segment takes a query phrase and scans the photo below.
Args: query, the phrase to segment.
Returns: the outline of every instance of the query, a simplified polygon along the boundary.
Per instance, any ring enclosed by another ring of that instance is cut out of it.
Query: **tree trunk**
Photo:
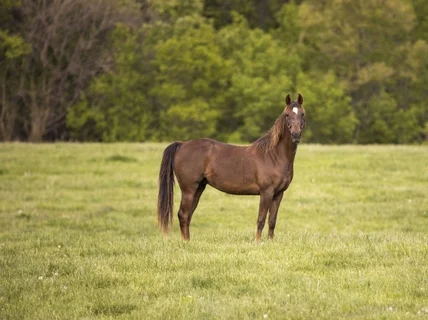
[[[31,115],[31,127],[30,131],[29,138],[28,137],[29,142],[41,142],[46,131],[47,122],[49,113],[49,110],[47,110],[43,108],[33,108]]]

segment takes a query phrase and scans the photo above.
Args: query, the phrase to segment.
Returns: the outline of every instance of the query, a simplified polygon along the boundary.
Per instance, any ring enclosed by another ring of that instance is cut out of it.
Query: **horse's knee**
[[[271,229],[275,229],[276,223],[276,218],[272,219],[269,219],[269,228]]]
[[[180,210],[178,212],[178,218],[181,226],[182,225],[188,225],[189,223],[189,212],[181,209],[180,207]]]
[[[265,225],[265,220],[267,219],[260,218],[262,219],[258,219],[257,224],[258,230],[262,230],[263,229]]]
[[[178,217],[181,225],[181,223],[189,224],[188,223],[191,213],[191,209],[193,202],[193,197],[192,197],[188,195],[182,195],[182,197],[180,207],[178,213]]]
[[[180,209],[179,210],[177,215],[180,222],[186,218],[186,216],[184,212]]]

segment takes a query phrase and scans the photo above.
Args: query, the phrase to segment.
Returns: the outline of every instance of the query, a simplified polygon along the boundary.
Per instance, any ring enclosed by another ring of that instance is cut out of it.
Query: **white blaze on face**
[[[298,108],[297,107],[293,107],[292,111],[297,115],[298,115]]]

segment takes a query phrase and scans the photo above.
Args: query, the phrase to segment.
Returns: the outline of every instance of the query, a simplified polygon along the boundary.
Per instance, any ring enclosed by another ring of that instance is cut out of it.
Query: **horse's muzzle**
[[[299,132],[295,132],[291,133],[291,138],[293,143],[299,143],[301,138],[301,133]]]

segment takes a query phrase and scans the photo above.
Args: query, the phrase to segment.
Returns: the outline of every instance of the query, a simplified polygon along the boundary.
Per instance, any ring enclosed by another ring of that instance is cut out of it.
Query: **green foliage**
[[[299,42],[299,38],[301,30],[301,24],[299,20],[299,7],[292,1],[283,5],[276,15],[276,19],[278,24],[278,28],[273,30],[273,32],[288,49],[288,50],[292,50],[297,46]]]
[[[412,125],[414,133],[412,136],[407,142],[427,140],[427,135],[422,134],[421,132],[428,121],[428,105],[426,102],[427,96],[426,83],[428,83],[428,61],[426,58],[428,54],[428,43],[424,40],[418,40],[408,49],[408,53],[403,67],[405,76],[407,80],[405,88],[407,93],[404,97],[398,96],[400,98],[404,98],[403,105],[407,108],[411,107],[416,118]],[[419,135],[414,135],[419,132]]]
[[[156,68],[154,74],[156,86],[152,88],[151,92],[160,103],[160,107],[163,112],[160,117],[162,133],[161,139],[194,138],[202,136],[214,136],[220,106],[224,103],[224,92],[230,73],[227,62],[222,58],[219,47],[216,41],[214,28],[206,21],[196,16],[188,16],[176,20],[172,36],[168,40],[158,42],[155,48],[156,56],[153,60],[153,64]],[[174,135],[180,132],[184,137]]]
[[[428,117],[428,92],[425,87],[428,82],[428,36],[427,2],[422,0],[376,0],[364,1],[342,0],[249,1],[235,0],[220,2],[215,0],[167,1],[124,0],[119,2],[104,0],[99,4],[113,4],[111,14],[105,15],[116,28],[107,28],[104,35],[94,34],[95,44],[100,40],[99,52],[84,54],[73,60],[84,46],[76,36],[61,50],[57,44],[30,46],[37,39],[44,39],[24,26],[34,18],[30,10],[23,10],[21,1],[9,0],[0,6],[0,85],[3,89],[0,107],[0,138],[6,140],[24,136],[37,120],[42,124],[39,131],[49,133],[54,139],[63,136],[78,140],[117,141],[154,141],[188,139],[204,136],[224,140],[244,142],[256,139],[271,126],[284,107],[284,98],[287,93],[303,95],[308,113],[308,127],[304,140],[319,143],[419,143],[427,139],[424,130]],[[30,74],[53,69],[62,71],[42,74],[63,76],[62,80],[38,80]],[[31,51],[38,55],[39,65],[18,60]],[[45,105],[61,106],[60,110],[46,115],[41,111]],[[43,83],[61,89],[56,91],[37,88]],[[54,32],[56,40],[62,39],[63,27]],[[83,80],[76,70],[85,70],[90,67]],[[70,67],[63,67],[64,60],[70,60]],[[63,13],[63,18],[72,18],[72,13]],[[42,66],[49,61],[51,69]],[[20,74],[21,80],[11,79]]]
[[[353,135],[358,121],[351,107],[351,98],[347,96],[342,85],[338,81],[337,77],[331,72],[319,79],[315,76],[309,76],[303,73],[298,74],[298,86],[299,92],[305,92],[304,101],[306,108],[308,126],[304,135],[306,141],[319,143],[353,143]]]
[[[418,39],[426,41],[428,41],[428,2],[424,0],[412,0],[413,5],[416,18],[416,24],[413,33],[413,39],[417,41]]]
[[[82,108],[83,112],[72,113],[70,117],[87,118],[85,123],[94,128],[103,141],[114,141],[123,140],[138,141],[150,139],[175,139],[178,133],[190,139],[203,135],[214,135],[219,106],[223,101],[222,91],[224,91],[229,72],[226,63],[220,55],[220,50],[215,41],[215,33],[213,27],[198,16],[187,16],[176,20],[172,28],[166,24],[159,24],[155,26],[145,25],[140,29],[134,31],[120,26],[113,34],[116,62],[114,71],[99,77],[92,84],[86,104],[73,106],[76,111]],[[70,128],[79,135],[82,131],[78,128],[82,120],[69,120]],[[145,41],[142,46],[139,41]]]
[[[364,2],[348,0],[332,0],[321,2],[313,0],[304,2],[300,8],[300,18],[304,39],[307,44],[310,54],[308,63],[315,64],[317,68],[324,69],[334,68],[339,75],[349,81],[351,85],[360,68],[377,62],[392,63],[397,63],[397,53],[401,44],[407,39],[414,23],[415,17],[411,6],[402,0],[393,0],[389,1],[375,0]]]
[[[360,109],[365,113],[360,114],[360,118],[363,123],[362,126],[363,129],[361,130],[359,140],[364,143],[372,142],[377,143],[392,143],[394,138],[393,129],[395,114],[397,108],[395,99],[390,95],[383,91],[379,96],[373,96],[368,102],[365,109]]]
[[[4,56],[7,59],[12,59],[20,57],[20,56],[28,54],[31,50],[31,45],[25,42],[25,41],[21,36],[17,35],[9,35],[7,31],[0,30],[0,56]]]
[[[363,143],[408,143],[417,138],[422,134],[422,129],[418,124],[419,113],[421,109],[415,106],[409,106],[405,109],[398,109],[396,100],[386,92],[382,92],[379,96],[373,97],[368,103],[363,114],[359,114],[362,122],[362,129],[359,134],[359,140]]]
[[[278,26],[275,17],[276,15],[283,5],[291,1],[278,0],[258,1],[236,0],[221,1],[215,0],[204,0],[204,6],[203,15],[208,18],[213,20],[217,29],[219,29],[226,26],[232,22],[234,14],[237,13],[246,18],[251,28],[259,28],[265,30],[269,30]],[[301,2],[301,0],[297,0],[296,2]]]
[[[158,0],[153,2],[153,6],[156,10],[162,17],[164,20],[173,21],[177,20],[181,17],[189,15],[197,15],[201,14],[203,7],[203,2],[200,0],[188,0],[184,1],[178,0]]]
[[[231,136],[235,139],[246,141],[254,140],[272,125],[275,119],[282,111],[286,94],[292,89],[294,76],[299,68],[299,61],[298,56],[287,52],[272,36],[259,29],[250,29],[242,16],[235,15],[235,22],[219,31],[219,40],[221,44],[223,54],[230,62],[232,74],[229,88],[227,92],[227,118],[223,122],[223,126],[230,126],[230,121],[239,125]]]
[[[403,85],[411,86],[409,79],[421,78],[414,75],[424,69],[416,66],[422,62],[420,52],[426,51],[422,42],[416,43],[417,50],[408,50],[405,46],[411,46],[412,34],[415,23],[415,15],[410,2],[397,0],[385,2],[376,0],[367,2],[331,0],[323,3],[315,1],[306,1],[300,7],[300,14],[304,39],[306,44],[303,51],[306,57],[307,69],[325,71],[332,70],[345,85],[346,93],[352,97],[352,104],[358,120],[354,140],[360,143],[407,143],[421,139],[422,115],[413,107],[408,105],[412,100],[426,99],[426,93],[421,90],[417,92],[413,89],[403,91]],[[401,65],[407,54],[410,68]]]
[[[93,81],[88,94],[80,102],[69,109],[67,124],[73,133],[73,137],[80,140],[94,140],[111,141],[124,140],[137,141],[149,139],[151,135],[150,129],[153,119],[153,107],[148,101],[148,97],[144,90],[150,80],[145,73],[144,67],[139,63],[143,56],[136,49],[139,34],[123,26],[118,26],[111,37],[114,47],[118,49],[115,56],[116,65],[114,71],[102,75]]]
[[[184,104],[176,104],[170,107],[161,117],[162,128],[165,133],[164,138],[172,140],[179,136],[181,140],[186,140],[198,137],[215,136],[216,128],[216,124],[219,114],[219,112],[211,107],[207,102],[201,99],[195,99],[191,101],[188,101]]]

